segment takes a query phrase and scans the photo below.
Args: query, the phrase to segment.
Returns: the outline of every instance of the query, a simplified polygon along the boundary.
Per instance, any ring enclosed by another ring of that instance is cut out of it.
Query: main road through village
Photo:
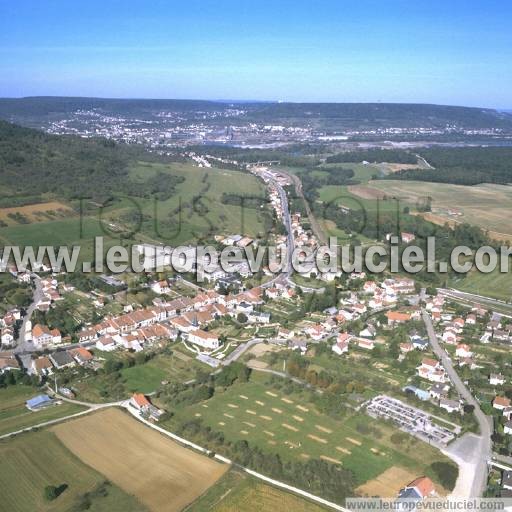
[[[478,402],[460,378],[454,368],[450,358],[439,342],[429,315],[424,310],[423,317],[432,349],[441,362],[459,395],[469,404],[474,406],[474,413],[480,429],[480,435],[466,434],[466,436],[470,436],[471,442],[464,443],[464,457],[462,457],[453,450],[447,450],[447,455],[453,455],[459,464],[459,469],[462,473],[459,477],[456,488],[452,494],[457,497],[474,497],[483,495],[487,485],[487,464],[492,455],[492,445],[491,441],[492,427],[491,419],[483,413]]]

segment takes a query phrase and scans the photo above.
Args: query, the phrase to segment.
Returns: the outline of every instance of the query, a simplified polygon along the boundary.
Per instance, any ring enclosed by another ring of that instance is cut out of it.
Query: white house
[[[199,329],[192,331],[188,334],[188,339],[190,342],[210,350],[214,350],[220,347],[220,340],[216,334]]]
[[[501,385],[505,384],[506,380],[504,376],[500,373],[497,374],[491,373],[489,379],[489,383],[494,386]]]

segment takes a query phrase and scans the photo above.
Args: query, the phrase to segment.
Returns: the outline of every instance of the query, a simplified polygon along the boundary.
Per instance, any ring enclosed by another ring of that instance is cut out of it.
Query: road
[[[466,462],[474,466],[474,470],[472,475],[468,472],[463,475],[465,479],[472,477],[472,482],[469,488],[471,494],[467,497],[472,497],[483,496],[485,490],[487,486],[487,461],[491,458],[492,452],[492,444],[491,440],[492,430],[492,420],[483,413],[478,402],[473,396],[458,375],[453,366],[451,360],[446,352],[439,343],[430,317],[426,311],[423,311],[423,318],[427,331],[432,349],[441,362],[459,395],[469,404],[474,406],[474,414],[477,420],[480,430],[480,435],[475,437],[475,442],[471,443],[472,453]]]
[[[34,280],[35,288],[33,294],[32,302],[27,309],[21,326],[19,330],[17,349],[22,353],[25,349],[27,344],[27,348],[34,349],[33,344],[29,341],[25,340],[26,328],[27,324],[30,320],[32,315],[35,310],[37,305],[43,298],[43,292],[41,283],[41,279],[34,273],[32,276]]]

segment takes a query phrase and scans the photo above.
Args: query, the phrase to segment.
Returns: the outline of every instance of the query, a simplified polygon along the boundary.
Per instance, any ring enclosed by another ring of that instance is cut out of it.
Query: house
[[[436,382],[443,383],[446,381],[446,377],[445,372],[438,361],[428,358],[423,358],[422,363],[417,369],[418,375],[432,382]]]
[[[14,332],[12,328],[8,327],[5,328],[1,330],[0,340],[0,344],[6,346],[10,346],[13,344],[14,340]]]
[[[346,333],[339,333],[337,337],[337,341],[336,342],[332,347],[332,351],[339,355],[343,355],[343,354],[348,352],[349,348],[349,342],[352,337],[350,334]]]
[[[407,486],[400,490],[399,494],[399,498],[405,499],[418,500],[422,500],[430,496],[435,496],[435,488],[433,483],[431,479],[425,476],[422,476],[410,482]]]
[[[361,338],[357,338],[357,343],[359,348],[360,348],[368,350],[372,350],[375,346],[375,341],[372,339]]]
[[[445,410],[450,413],[455,412],[460,412],[461,406],[460,402],[446,398],[442,397],[439,402],[439,407]]]
[[[216,334],[199,329],[191,331],[188,335],[188,341],[202,347],[210,350],[214,350],[220,347],[220,340]]]
[[[510,399],[506,398],[507,397],[496,396],[493,401],[493,408],[494,408],[498,410],[503,410],[509,407],[510,407],[511,403]]]
[[[152,283],[151,288],[155,293],[160,294],[167,294],[171,292],[171,288],[166,280],[163,280]]]
[[[466,318],[465,323],[468,325],[475,325],[476,323],[476,315],[474,314],[469,314]]]
[[[51,374],[52,372],[53,365],[49,358],[45,356],[41,356],[31,361],[31,368],[33,372],[39,376],[46,376]]]
[[[439,400],[447,397],[449,389],[450,389],[449,385],[448,385],[444,383],[434,383],[431,387],[429,391],[431,397]]]
[[[411,233],[405,232],[401,232],[401,240],[402,242],[407,244],[410,243],[415,240],[415,235]]]
[[[2,374],[9,371],[20,370],[20,366],[18,361],[12,352],[0,352],[0,374]]]
[[[294,331],[286,329],[282,327],[279,327],[279,329],[277,335],[280,338],[288,339],[292,339],[293,338],[295,334]]]
[[[49,356],[52,363],[58,369],[75,366],[76,363],[74,359],[68,351],[58,351],[53,353]]]
[[[93,358],[94,358],[92,353],[86,349],[82,347],[80,347],[69,350],[69,354],[80,364],[85,364],[93,360]]]
[[[148,410],[151,404],[144,394],[140,393],[134,393],[130,399],[129,404],[131,406],[140,412],[143,413]]]
[[[376,334],[376,329],[374,325],[368,324],[363,330],[359,332],[359,336],[365,338],[374,338]]]
[[[504,433],[507,434],[512,435],[512,421],[508,421],[504,426]]]
[[[429,341],[416,336],[411,338],[413,348],[423,351],[427,349],[429,345]]]
[[[62,342],[61,334],[58,329],[54,329],[50,330],[46,325],[36,324],[32,329],[32,340],[34,344],[43,347],[46,345],[51,344],[56,345]]]
[[[442,335],[442,339],[445,343],[453,345],[457,343],[457,337],[455,333],[451,330],[445,330]]]
[[[105,336],[98,339],[95,346],[96,348],[97,349],[101,351],[110,352],[116,349],[116,345],[114,340],[113,338],[109,336]]]
[[[471,358],[473,354],[473,353],[470,349],[470,347],[466,344],[458,344],[456,350],[456,356],[460,358]]]
[[[504,376],[500,373],[497,374],[491,373],[489,379],[489,383],[494,386],[501,385],[505,384],[506,380]]]
[[[388,321],[388,326],[393,326],[397,324],[401,324],[411,320],[411,316],[409,313],[405,313],[396,311],[389,311],[385,313]]]
[[[293,350],[297,350],[304,354],[307,352],[307,341],[303,339],[299,339],[295,338],[296,339],[292,339],[289,343],[290,348]]]

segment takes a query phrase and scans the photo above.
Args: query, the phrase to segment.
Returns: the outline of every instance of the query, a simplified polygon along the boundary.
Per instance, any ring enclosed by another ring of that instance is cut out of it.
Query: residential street
[[[454,445],[445,451],[459,459],[459,463],[465,466],[461,472],[455,488],[452,495],[456,496],[464,489],[471,493],[460,497],[482,496],[486,488],[487,482],[487,461],[491,458],[492,446],[491,440],[492,428],[491,419],[483,413],[477,400],[473,397],[456,372],[448,355],[439,343],[430,316],[424,310],[423,317],[432,349],[441,362],[458,393],[467,403],[475,407],[474,413],[480,427],[480,436],[474,436],[473,442],[466,444],[464,452],[465,456],[461,457]],[[467,479],[472,479],[470,487]]]

